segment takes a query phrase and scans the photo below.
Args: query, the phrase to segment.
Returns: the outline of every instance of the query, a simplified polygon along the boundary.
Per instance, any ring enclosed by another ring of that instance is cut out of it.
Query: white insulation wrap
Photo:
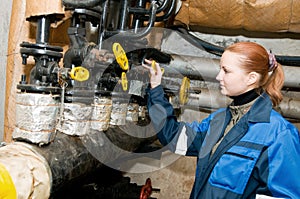
[[[33,143],[41,143],[46,144],[52,141],[55,130],[56,125],[56,121],[58,110],[58,101],[52,95],[48,94],[21,93],[20,93],[17,93],[16,98],[16,127],[13,133],[13,139],[22,139],[27,140]]]
[[[112,110],[110,120],[110,124],[113,125],[125,125],[126,121],[127,108],[128,104],[129,103],[124,103],[116,101],[114,101],[112,108]]]
[[[100,98],[96,98],[94,101],[93,107],[93,111],[91,121],[91,127],[93,130],[104,131],[108,129],[109,125],[112,107],[112,102],[111,98],[106,97],[102,97]]]
[[[35,199],[48,199],[50,195],[51,181],[51,172],[49,167],[46,161],[39,155],[32,150],[24,143],[12,143],[0,148],[0,163],[2,163],[8,171],[12,179],[16,189],[18,199],[26,199],[30,198]]]
[[[139,113],[139,105],[136,103],[129,103],[127,109],[126,120],[129,121],[136,122],[138,121]]]
[[[63,111],[62,118],[59,118],[59,121],[57,126],[57,130],[68,135],[78,135],[78,136],[87,134],[89,130],[90,126],[90,121],[92,116],[93,110],[92,106],[80,103],[64,103],[63,107]]]
[[[85,135],[90,132],[90,129],[100,131],[104,131],[108,129],[109,125],[112,108],[112,102],[111,98],[105,97],[95,98],[93,105],[88,105],[80,103],[66,103],[61,106],[63,111],[62,118],[60,118],[57,126],[57,130],[68,135],[73,135],[80,136]]]

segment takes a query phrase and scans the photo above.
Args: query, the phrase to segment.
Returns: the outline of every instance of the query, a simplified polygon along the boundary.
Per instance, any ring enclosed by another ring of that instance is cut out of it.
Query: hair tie
[[[278,62],[277,62],[274,54],[270,51],[268,54],[269,54],[269,66],[268,71],[271,72],[275,70],[278,66]]]

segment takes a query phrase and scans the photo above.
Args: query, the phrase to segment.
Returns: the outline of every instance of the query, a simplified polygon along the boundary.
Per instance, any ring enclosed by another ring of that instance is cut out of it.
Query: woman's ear
[[[251,72],[248,74],[248,78],[247,85],[249,86],[253,85],[257,83],[259,79],[259,74],[256,72]]]

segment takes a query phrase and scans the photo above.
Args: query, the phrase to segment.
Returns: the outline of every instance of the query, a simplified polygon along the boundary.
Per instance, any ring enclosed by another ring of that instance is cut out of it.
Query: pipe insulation
[[[233,0],[229,1],[219,0],[185,0],[175,18],[185,24],[189,27],[203,27],[229,29],[244,29],[250,31],[279,32],[291,32],[300,33],[300,26],[299,1],[286,1],[283,4],[281,0],[242,0]]]
[[[47,144],[53,141],[53,135],[55,131],[56,127],[57,114],[59,110],[59,105],[58,96],[53,95],[49,94],[27,93],[18,92],[16,95],[16,126],[12,135],[15,140],[21,138],[29,141],[33,143],[40,143]]]
[[[83,136],[70,136],[58,131],[54,141],[48,145],[41,147],[37,145],[24,142],[16,141],[0,147],[0,164],[3,165],[8,172],[12,180],[17,193],[18,199],[26,199],[30,198],[43,199],[47,199],[63,187],[64,185],[73,180],[79,179],[87,174],[102,168],[105,165],[117,169],[124,163],[124,158],[136,157],[138,153],[134,153],[139,147],[152,143],[156,138],[151,128],[143,128],[145,132],[146,136],[142,138],[137,135],[130,135],[126,132],[118,127],[113,127],[104,132],[100,131],[90,130],[89,133]],[[0,179],[4,176],[1,171]],[[0,195],[2,189],[0,186]],[[140,131],[135,133],[141,134]]]
[[[9,174],[13,182],[13,187],[16,191],[18,199],[23,199],[34,198],[45,199],[49,198],[50,194],[51,180],[51,174],[49,166],[44,158],[39,155],[29,148],[26,144],[20,143],[16,143],[14,144],[10,144],[6,146],[0,148],[0,163],[5,167]],[[0,176],[2,177],[3,172]]]

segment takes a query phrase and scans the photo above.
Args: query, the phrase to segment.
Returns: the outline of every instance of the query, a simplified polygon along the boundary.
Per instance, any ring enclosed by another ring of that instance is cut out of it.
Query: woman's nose
[[[217,82],[218,81],[221,81],[221,75],[222,77],[221,72],[221,70],[220,70],[216,77]]]

